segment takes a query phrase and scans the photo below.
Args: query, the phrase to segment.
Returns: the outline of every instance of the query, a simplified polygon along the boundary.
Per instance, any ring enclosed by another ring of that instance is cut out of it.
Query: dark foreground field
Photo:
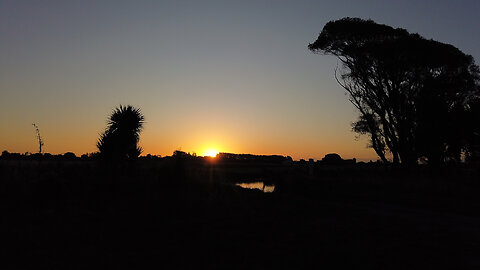
[[[382,168],[354,166],[342,168],[297,166],[255,167],[211,164],[153,163],[136,164],[134,168],[126,166],[104,166],[89,162],[67,162],[1,161],[0,166],[1,256],[0,269],[151,269],[155,268],[180,269],[332,269],[336,268],[395,269],[480,269],[480,208],[478,170],[462,168],[436,170],[418,169],[405,172]],[[260,178],[277,185],[274,193],[264,193],[258,190],[245,190],[233,185],[232,181]]]

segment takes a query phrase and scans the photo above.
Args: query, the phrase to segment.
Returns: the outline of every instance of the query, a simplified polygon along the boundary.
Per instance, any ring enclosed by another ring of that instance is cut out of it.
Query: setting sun
[[[218,151],[214,149],[209,149],[207,150],[202,154],[203,156],[216,157],[216,156],[218,153]]]

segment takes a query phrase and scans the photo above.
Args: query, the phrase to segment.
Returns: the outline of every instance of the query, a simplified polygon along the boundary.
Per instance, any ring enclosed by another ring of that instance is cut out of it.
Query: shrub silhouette
[[[139,136],[144,124],[144,117],[140,110],[129,105],[125,106],[120,105],[120,106],[114,109],[109,118],[107,123],[107,127],[100,137],[97,143],[97,147],[99,150],[101,158],[105,160],[114,160],[118,161],[123,160],[134,160],[140,155],[142,151],[141,147],[138,146]]]

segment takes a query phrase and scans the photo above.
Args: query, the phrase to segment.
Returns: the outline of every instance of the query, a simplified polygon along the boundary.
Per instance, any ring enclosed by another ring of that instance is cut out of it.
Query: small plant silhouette
[[[103,133],[101,134],[97,144],[101,157],[107,160],[132,160],[137,158],[141,154],[142,150],[138,145],[139,137],[140,133],[143,128],[144,121],[144,117],[140,110],[129,105],[127,106],[120,105],[120,106],[114,109],[109,118],[107,123],[107,127]]]
[[[39,149],[38,153],[42,153],[42,148],[44,145],[44,143],[42,137],[41,138],[40,132],[38,126],[34,123],[31,124],[34,126],[34,127],[36,131],[36,135],[38,140],[39,148]]]

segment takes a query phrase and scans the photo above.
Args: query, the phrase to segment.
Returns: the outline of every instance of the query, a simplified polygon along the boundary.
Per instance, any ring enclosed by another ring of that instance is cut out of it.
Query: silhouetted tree
[[[65,160],[74,160],[78,157],[74,154],[76,153],[71,152],[67,152],[63,154],[62,159]]]
[[[340,164],[344,161],[343,160],[339,154],[335,153],[329,153],[331,154],[326,154],[322,159],[322,163],[325,164],[335,165],[336,164]]]
[[[2,153],[0,157],[0,158],[4,159],[8,159],[10,155],[11,154],[7,151],[6,150],[2,151]]]
[[[140,155],[142,151],[141,147],[138,146],[139,136],[144,124],[144,117],[140,110],[129,105],[125,106],[120,105],[119,107],[115,108],[109,118],[107,128],[101,135],[97,143],[100,155],[103,159],[112,160],[130,160],[135,159]]]
[[[404,29],[378,24],[372,21],[355,18],[345,18],[340,20],[330,22],[325,25],[317,40],[309,45],[309,49],[314,52],[322,52],[336,56],[343,65],[342,72],[338,78],[336,68],[335,75],[336,80],[349,94],[350,100],[360,113],[359,119],[353,125],[353,131],[370,135],[371,146],[383,161],[387,162],[387,153],[390,153],[395,164],[401,163],[405,165],[414,164],[419,157],[426,157],[430,163],[438,163],[450,159],[459,160],[461,151],[468,147],[467,138],[472,131],[471,127],[479,123],[458,121],[458,117],[463,117],[471,111],[470,101],[479,96],[479,69],[473,58],[451,45],[425,39],[417,34],[411,34]]]
[[[475,123],[470,125],[465,125],[467,129],[465,132],[466,136],[466,143],[467,145],[465,155],[466,161],[479,167],[480,163],[480,97],[476,97],[468,103],[470,109],[460,118],[457,120],[466,123]]]
[[[36,134],[39,146],[39,150],[38,153],[42,154],[42,148],[44,145],[43,139],[42,138],[40,134],[40,132],[38,127],[35,123],[31,124],[33,125],[36,131]]]

